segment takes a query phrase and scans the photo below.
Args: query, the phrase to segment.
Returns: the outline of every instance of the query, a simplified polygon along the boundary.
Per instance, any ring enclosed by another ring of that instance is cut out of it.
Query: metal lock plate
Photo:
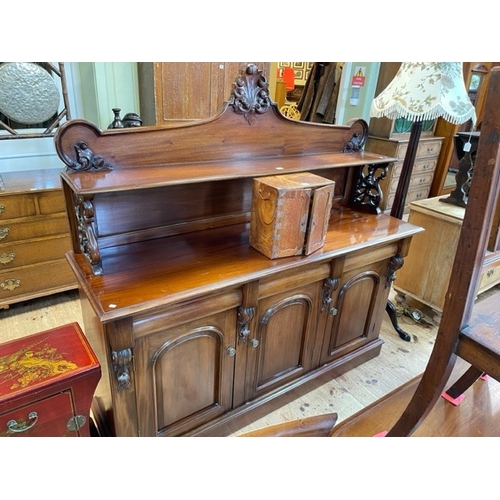
[[[77,415],[70,418],[70,419],[67,424],[67,429],[71,432],[75,432],[79,430],[85,425],[86,419],[86,417],[82,415]]]

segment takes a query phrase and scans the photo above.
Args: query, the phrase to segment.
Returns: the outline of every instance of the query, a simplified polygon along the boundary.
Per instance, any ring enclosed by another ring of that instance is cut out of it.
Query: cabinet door
[[[389,290],[386,284],[389,260],[384,261],[347,271],[342,277],[333,298],[332,305],[329,310],[321,356],[321,364],[327,363],[347,354],[378,338],[382,319],[382,314],[385,309],[384,303],[387,301]]]
[[[246,396],[247,400],[257,397],[264,393],[290,382],[308,372],[311,368],[313,351],[319,312],[319,300],[321,288],[321,282],[316,282],[259,300],[257,311],[257,320],[254,334],[250,340],[249,347],[249,368],[247,372],[247,385]]]
[[[133,351],[136,362],[136,376],[138,380],[138,407],[140,436],[170,436],[181,435],[201,425],[226,412],[232,406],[232,390],[234,369],[236,316],[235,309],[215,314],[155,333],[140,340]]]

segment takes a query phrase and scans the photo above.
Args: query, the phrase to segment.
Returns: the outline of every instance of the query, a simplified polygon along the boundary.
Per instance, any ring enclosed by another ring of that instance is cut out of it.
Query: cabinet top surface
[[[319,264],[345,254],[394,242],[417,234],[422,229],[414,225],[385,215],[365,214],[346,209],[338,211],[332,218],[324,247],[309,255],[269,259],[250,246],[248,238],[248,224],[241,224],[183,235],[140,242],[128,245],[102,249],[103,275],[94,276],[84,257],[80,254],[68,254],[69,260],[101,320],[105,321],[127,316],[156,307],[172,305],[181,301],[202,297],[208,293],[219,291],[271,276],[281,271],[293,270],[311,264]]]
[[[447,217],[461,223],[465,213],[465,208],[459,206],[454,204],[440,201],[447,198],[447,196],[440,195],[442,196],[435,197],[413,202],[410,205],[410,210],[433,214],[438,217]]]
[[[42,169],[38,170],[18,171],[0,173],[0,196],[12,194],[34,192],[42,190],[55,190],[61,188],[61,183],[60,174],[63,169]]]

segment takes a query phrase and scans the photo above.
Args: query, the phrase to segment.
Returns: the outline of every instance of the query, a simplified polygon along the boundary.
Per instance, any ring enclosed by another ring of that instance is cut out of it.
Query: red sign
[[[352,86],[360,86],[360,87],[364,86],[365,80],[365,76],[354,75],[352,79]]]

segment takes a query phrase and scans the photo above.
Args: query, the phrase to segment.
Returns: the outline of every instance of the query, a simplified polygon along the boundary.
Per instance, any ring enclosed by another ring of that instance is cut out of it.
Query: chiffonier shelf
[[[42,170],[7,172],[0,173],[0,308],[5,308],[14,303],[63,291],[77,288],[77,282],[64,256],[71,248],[69,229],[63,193],[61,188],[60,169],[42,169]]]
[[[56,150],[68,168],[61,175],[71,231],[72,250],[66,255],[79,284],[85,331],[105,371],[96,394],[96,408],[114,436],[225,436],[298,393],[342,373],[377,355],[382,347],[379,331],[391,284],[413,237],[422,228],[379,213],[380,180],[393,158],[363,151],[368,125],[361,119],[344,126],[320,125],[286,119],[268,97],[266,78],[251,64],[237,77],[232,95],[219,115],[193,124],[101,131],[87,121],[73,120],[62,126],[56,136]],[[249,246],[253,180],[258,177],[307,171],[335,181],[334,199],[324,246],[311,254],[271,259]]]

